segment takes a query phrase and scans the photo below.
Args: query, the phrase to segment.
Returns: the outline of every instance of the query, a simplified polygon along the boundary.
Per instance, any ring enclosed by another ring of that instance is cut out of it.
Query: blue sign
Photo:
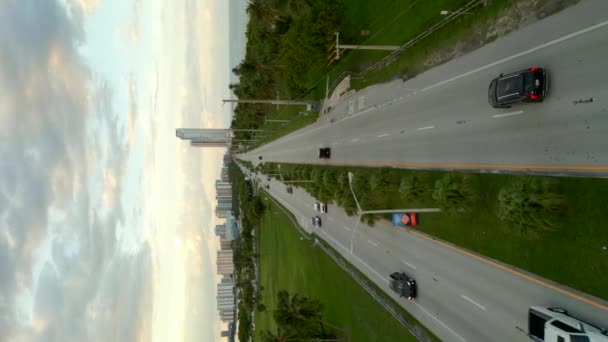
[[[392,221],[393,225],[401,227],[408,227],[417,225],[417,214],[415,213],[393,213],[392,216]]]

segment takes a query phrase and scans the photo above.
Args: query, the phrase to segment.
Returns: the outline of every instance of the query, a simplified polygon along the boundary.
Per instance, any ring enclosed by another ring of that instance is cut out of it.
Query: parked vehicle
[[[319,202],[315,202],[313,205],[314,210],[318,212],[325,213],[327,213],[327,208],[326,204]]]
[[[405,297],[410,300],[414,299],[417,295],[417,286],[416,281],[403,272],[395,272],[389,275],[389,287],[401,297]]]
[[[495,108],[508,108],[513,104],[519,102],[543,102],[547,91],[547,75],[544,69],[536,67],[511,73],[505,75],[501,74],[491,82],[488,91],[488,100],[491,106]]]
[[[319,216],[315,216],[313,217],[312,218],[312,223],[313,227],[320,227],[322,226],[322,222],[320,217]]]
[[[597,327],[570,314],[566,310],[559,308],[549,308],[534,306],[529,308],[528,323],[528,334],[531,339],[538,342],[564,342],[568,341],[577,342],[608,342],[608,332],[604,329]]]

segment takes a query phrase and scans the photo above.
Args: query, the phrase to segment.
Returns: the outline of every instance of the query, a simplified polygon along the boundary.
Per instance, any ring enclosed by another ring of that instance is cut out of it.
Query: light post
[[[415,213],[430,212],[441,212],[440,208],[418,208],[410,209],[412,208],[404,209],[391,209],[373,210],[363,211],[358,203],[357,198],[352,187],[352,182],[354,176],[352,172],[348,172],[349,187],[354,198],[357,206],[358,212],[358,216],[357,221],[354,228],[351,236],[350,247],[350,253],[353,254],[353,246],[354,238],[362,216],[368,214],[377,214],[392,213],[411,212]]]

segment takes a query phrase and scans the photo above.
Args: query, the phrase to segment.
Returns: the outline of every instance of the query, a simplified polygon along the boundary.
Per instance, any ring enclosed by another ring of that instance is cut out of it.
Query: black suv
[[[319,148],[319,158],[322,159],[330,159],[331,155],[331,148],[329,147],[323,147]]]
[[[417,295],[417,286],[415,280],[411,278],[402,272],[395,272],[390,274],[389,283],[389,287],[401,297],[406,297],[410,300],[414,299]]]
[[[547,78],[545,69],[537,67],[533,67],[528,69],[504,75],[502,74],[491,82],[488,91],[488,100],[491,106],[495,108],[509,108],[511,104],[519,102],[542,102],[545,97],[547,90]]]

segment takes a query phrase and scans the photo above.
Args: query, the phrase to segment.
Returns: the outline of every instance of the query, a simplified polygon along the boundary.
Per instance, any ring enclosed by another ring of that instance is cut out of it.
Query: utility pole
[[[383,50],[392,51],[397,50],[401,47],[398,45],[345,45],[347,44],[339,45],[339,32],[335,32],[336,38],[336,52],[335,59],[339,61],[340,53],[340,49],[344,49],[344,50],[348,49],[363,50]]]
[[[297,105],[306,105],[308,110],[319,107],[319,103],[317,101],[307,100],[279,100],[257,99],[224,99],[222,103],[241,103],[260,104],[264,104]]]

